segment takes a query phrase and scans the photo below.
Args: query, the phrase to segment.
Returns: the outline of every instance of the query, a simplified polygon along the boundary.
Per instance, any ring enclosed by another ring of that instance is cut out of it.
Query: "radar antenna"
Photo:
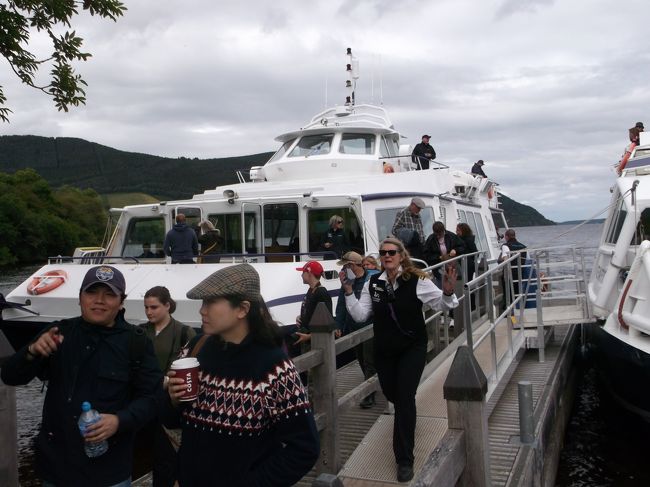
[[[355,106],[355,97],[356,83],[359,78],[359,62],[357,58],[353,56],[351,48],[347,48],[348,64],[347,62],[346,68],[347,74],[346,87],[348,91],[348,95],[346,97],[346,106]]]

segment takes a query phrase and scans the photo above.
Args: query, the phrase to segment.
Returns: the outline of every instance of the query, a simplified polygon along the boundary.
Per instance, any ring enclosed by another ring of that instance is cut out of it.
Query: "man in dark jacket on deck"
[[[194,263],[194,256],[198,255],[198,239],[195,231],[186,225],[186,218],[184,214],[178,213],[176,217],[176,223],[172,229],[167,233],[163,246],[165,255],[171,256],[172,264],[189,264]]]
[[[86,274],[79,293],[81,316],[56,322],[47,327],[35,340],[12,356],[0,369],[2,381],[9,385],[24,385],[36,377],[48,381],[40,431],[36,440],[36,455],[37,471],[46,486],[87,487],[120,487],[130,485],[134,436],[137,430],[156,416],[156,396],[161,392],[162,378],[151,344],[144,334],[124,320],[122,308],[126,287],[124,277],[118,269],[110,266],[98,266],[90,269]],[[81,436],[77,425],[83,401],[89,401],[92,408],[100,412],[101,420],[89,427],[85,438]],[[95,458],[89,458],[84,451],[84,442],[101,442],[107,440],[109,450]]]
[[[412,161],[419,165],[418,166],[417,169],[429,169],[430,161],[436,159],[436,153],[433,147],[429,143],[430,139],[430,135],[422,135],[422,141],[415,146],[412,153]]]

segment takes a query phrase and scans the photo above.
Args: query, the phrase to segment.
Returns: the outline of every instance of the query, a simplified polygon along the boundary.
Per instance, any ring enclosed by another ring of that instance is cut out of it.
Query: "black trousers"
[[[416,421],[416,407],[415,396],[421,375],[425,365],[426,351],[426,344],[414,343],[395,351],[379,350],[375,347],[375,365],[382,390],[387,399],[393,403],[395,408],[393,436],[393,446],[396,462],[400,465],[413,465],[414,457],[414,440]]]

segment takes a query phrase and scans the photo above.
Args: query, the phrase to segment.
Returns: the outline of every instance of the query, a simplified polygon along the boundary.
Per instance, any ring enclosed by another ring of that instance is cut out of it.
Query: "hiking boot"
[[[414,474],[412,465],[398,465],[397,478],[398,482],[405,482],[409,481],[413,478]]]
[[[368,409],[373,407],[375,404],[375,394],[374,392],[364,398],[360,403],[360,408],[364,409]]]

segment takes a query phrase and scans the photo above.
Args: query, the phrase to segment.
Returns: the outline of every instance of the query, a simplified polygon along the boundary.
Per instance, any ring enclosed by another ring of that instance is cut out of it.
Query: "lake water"
[[[580,374],[580,384],[561,456],[556,486],[561,487],[589,487],[604,486],[643,487],[650,486],[650,475],[645,445],[646,439],[650,437],[650,431],[647,425],[628,415],[609,399],[606,392],[600,388],[595,372],[586,364],[581,364],[585,372]],[[39,428],[43,396],[40,383],[34,380],[30,385],[17,388],[19,469],[21,486],[26,487],[41,485],[35,479],[33,471],[33,457],[32,440]],[[567,245],[593,247],[597,246],[603,224],[588,224],[563,236],[571,227],[563,225],[538,227],[526,227],[517,229],[517,239],[529,247],[538,247],[556,245]],[[10,290],[29,276],[34,269],[23,269],[0,276],[0,291],[6,295]],[[594,251],[586,254],[589,269],[593,260]]]

